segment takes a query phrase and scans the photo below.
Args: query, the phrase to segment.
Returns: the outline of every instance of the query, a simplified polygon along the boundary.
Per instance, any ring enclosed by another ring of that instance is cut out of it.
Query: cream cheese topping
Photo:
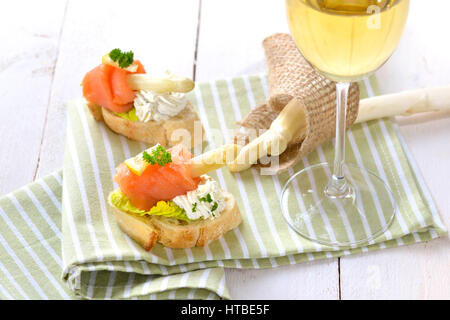
[[[203,219],[214,218],[219,215],[225,209],[226,205],[224,196],[217,182],[207,175],[201,175],[202,180],[197,189],[192,191],[187,192],[187,194],[178,196],[172,200],[176,205],[185,210],[187,217],[192,220],[203,218]]]
[[[136,93],[136,97],[134,100],[134,104],[136,111],[136,115],[140,121],[147,122],[151,120],[158,121],[164,121],[179,114],[187,105],[187,99],[184,93],[176,92],[171,92],[159,93],[152,91],[141,90]]]

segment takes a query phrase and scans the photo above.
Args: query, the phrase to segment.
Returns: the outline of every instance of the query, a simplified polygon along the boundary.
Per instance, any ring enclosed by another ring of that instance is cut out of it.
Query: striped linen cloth
[[[34,182],[0,199],[0,299],[77,299],[80,295],[76,295],[62,279],[63,261],[61,254],[61,248],[63,236],[61,231],[62,191],[62,170]],[[108,282],[101,272],[91,272],[86,280],[82,279],[80,281],[95,281],[95,285],[103,288],[105,294],[102,298],[117,298],[131,296],[140,299],[212,299],[219,298],[215,292],[223,292],[227,295],[223,268],[218,267],[184,273],[178,273],[161,277],[153,276],[144,276],[134,273],[120,272],[119,267],[108,274]],[[139,287],[148,285],[150,280],[158,283],[163,291],[145,296],[138,296],[139,291],[147,289]],[[87,298],[92,296],[92,285],[81,295]],[[123,291],[119,292],[113,289],[116,282],[121,283]],[[92,270],[92,266],[88,264],[87,268]],[[134,278],[137,283],[133,285]]]
[[[236,268],[269,268],[311,260],[335,257],[426,241],[447,233],[429,193],[394,123],[387,119],[354,125],[347,135],[346,159],[374,172],[387,181],[393,191],[399,211],[388,231],[367,246],[341,250],[316,244],[298,235],[289,228],[281,214],[279,199],[282,186],[293,173],[306,165],[333,160],[333,142],[326,143],[302,160],[294,169],[276,176],[262,176],[254,169],[234,174],[223,168],[211,174],[223,188],[234,194],[243,217],[243,224],[208,246],[189,249],[168,249],[158,244],[150,252],[146,252],[119,230],[106,201],[108,193],[117,187],[112,181],[115,167],[125,159],[140,152],[147,146],[114,134],[102,124],[97,123],[80,103],[74,103],[69,109],[67,139],[63,173],[58,172],[0,199],[0,237],[0,298],[48,298],[59,299],[79,297],[99,299],[134,298],[146,299],[153,298],[230,298],[226,285],[223,267]],[[255,75],[198,84],[188,99],[196,106],[208,136],[208,148],[214,148],[228,140],[237,121],[268,96],[265,76]],[[377,91],[375,80],[361,82],[362,98]],[[373,210],[379,200],[375,193],[367,206]],[[353,226],[333,226],[338,230],[351,232]]]

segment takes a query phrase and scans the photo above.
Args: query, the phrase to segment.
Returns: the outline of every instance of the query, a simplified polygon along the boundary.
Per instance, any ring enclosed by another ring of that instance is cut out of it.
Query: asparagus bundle
[[[241,171],[246,169],[257,162],[261,158],[267,155],[277,156],[283,153],[292,142],[305,138],[307,124],[305,112],[300,102],[297,98],[293,98],[281,111],[279,114],[272,122],[269,129],[255,139],[251,141],[242,148],[236,158],[227,165],[231,171]],[[371,120],[384,117],[403,116],[426,112],[446,111],[450,111],[450,87],[433,88],[422,89],[374,97],[360,100],[359,111],[355,123],[365,122]]]

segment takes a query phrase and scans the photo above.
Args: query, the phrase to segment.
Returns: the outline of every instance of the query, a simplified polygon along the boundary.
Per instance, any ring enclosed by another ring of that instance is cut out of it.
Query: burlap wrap
[[[263,43],[267,61],[268,71],[269,98],[267,104],[260,105],[255,108],[238,124],[243,130],[235,136],[235,143],[247,143],[251,139],[248,134],[248,129],[268,129],[273,120],[289,101],[294,97],[298,98],[301,102],[305,112],[307,125],[305,137],[294,139],[280,157],[278,166],[274,167],[273,163],[265,165],[258,162],[257,166],[271,166],[271,173],[276,174],[289,168],[296,164],[299,160],[324,142],[334,137],[336,125],[336,88],[335,83],[318,74],[306,61],[299,52],[293,40],[289,34],[278,33],[266,38]],[[350,88],[346,121],[347,129],[352,125],[356,118],[358,112],[359,96],[359,87],[357,83],[353,83]]]

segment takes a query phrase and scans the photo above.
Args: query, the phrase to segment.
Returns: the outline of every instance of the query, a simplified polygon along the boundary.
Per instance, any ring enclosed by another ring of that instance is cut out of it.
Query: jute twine
[[[276,174],[286,170],[293,166],[302,158],[335,135],[336,121],[336,88],[335,83],[318,74],[307,62],[299,52],[294,41],[289,34],[277,33],[264,39],[263,44],[267,61],[268,71],[269,98],[267,102],[256,107],[242,120],[238,124],[241,130],[235,137],[235,142],[244,144],[255,138],[249,136],[250,129],[267,130],[278,114],[294,96],[301,102],[306,118],[306,136],[294,139],[280,156],[278,165],[257,163],[256,166],[270,167],[270,173]],[[353,83],[350,87],[346,120],[347,129],[351,126],[355,120],[358,112],[359,96],[359,87],[357,83]]]

